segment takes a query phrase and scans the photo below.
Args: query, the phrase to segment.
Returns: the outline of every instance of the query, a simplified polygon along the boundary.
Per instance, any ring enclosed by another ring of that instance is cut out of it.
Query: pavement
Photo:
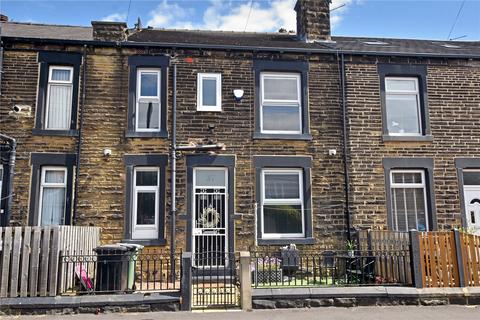
[[[40,319],[65,320],[153,320],[161,319],[170,320],[278,320],[321,320],[325,319],[332,320],[406,320],[480,320],[480,306],[451,306],[436,306],[432,307],[420,306],[368,307],[342,308],[332,307],[305,309],[292,309],[258,310],[251,312],[232,311],[226,312],[168,312],[134,313],[121,314],[115,313],[95,315],[89,314],[49,316],[45,315],[39,316],[0,316],[0,319],[5,320],[23,319],[27,320]]]

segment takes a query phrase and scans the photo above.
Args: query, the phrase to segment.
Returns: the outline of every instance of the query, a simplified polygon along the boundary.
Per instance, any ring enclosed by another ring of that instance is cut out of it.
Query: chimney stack
[[[127,26],[125,22],[119,22],[97,21],[93,21],[91,22],[93,29],[93,39],[100,41],[126,41],[126,34]]]
[[[331,0],[297,0],[295,7],[297,22],[297,35],[299,39],[307,42],[322,41],[327,41],[331,40],[330,25],[330,6]]]
[[[0,13],[0,22],[8,22],[9,20],[8,16],[5,15]]]

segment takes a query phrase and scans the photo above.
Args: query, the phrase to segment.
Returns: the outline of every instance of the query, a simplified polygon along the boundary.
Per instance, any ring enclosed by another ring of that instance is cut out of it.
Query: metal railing
[[[389,285],[410,286],[412,282],[411,277],[411,267],[408,251],[382,252],[376,252],[356,251],[352,253],[345,251],[326,251],[320,252],[293,250],[266,252],[251,252],[251,263],[252,286],[256,288],[267,287],[315,287],[381,285]]]
[[[152,292],[159,291],[179,291],[181,287],[180,277],[181,273],[181,253],[175,254],[175,259],[172,263],[169,252],[143,252],[139,254],[132,253],[120,254],[115,253],[111,254],[79,255],[62,254],[60,258],[60,264],[59,281],[63,294],[88,294],[111,293]],[[171,265],[173,262],[176,266],[174,275],[171,274]]]

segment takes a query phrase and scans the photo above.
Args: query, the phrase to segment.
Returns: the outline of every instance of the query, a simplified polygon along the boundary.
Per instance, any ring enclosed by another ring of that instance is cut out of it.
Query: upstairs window
[[[66,130],[70,129],[72,105],[73,79],[73,67],[50,66],[49,71],[49,76],[47,92],[47,97],[45,121],[45,129],[54,130]]]
[[[421,106],[419,92],[418,79],[409,77],[386,77],[385,80],[386,117],[388,134],[393,135],[422,135]]]
[[[197,111],[221,111],[221,94],[221,74],[207,73],[199,73],[197,77]]]
[[[137,85],[136,118],[136,131],[143,132],[156,132],[160,131],[160,121],[161,114],[160,110],[161,106],[160,97],[160,70],[156,69],[137,69],[137,78],[138,80]]]
[[[300,74],[292,73],[278,73],[262,72],[260,78],[261,95],[260,112],[260,119],[261,133],[284,134],[302,134],[302,110],[301,87],[301,79]]]
[[[429,225],[425,175],[425,171],[421,170],[392,170],[390,173],[391,185],[390,183],[391,195],[391,211],[393,215],[393,230],[405,232],[414,229],[421,231],[429,231]]]
[[[35,126],[33,130],[33,134],[38,135],[61,136],[74,136],[78,134],[77,129],[77,113],[79,98],[79,91],[80,67],[82,63],[82,58],[81,54],[75,53],[63,53],[48,51],[41,51],[38,53],[39,73],[35,121]]]
[[[63,167],[43,167],[41,174],[40,194],[39,201],[39,225],[43,226],[52,225],[61,225],[65,223],[66,194],[67,176],[67,168]]]
[[[128,93],[127,126],[125,134],[126,138],[164,138],[168,137],[167,128],[167,90],[169,58],[165,56],[130,56],[128,59],[129,70]]]

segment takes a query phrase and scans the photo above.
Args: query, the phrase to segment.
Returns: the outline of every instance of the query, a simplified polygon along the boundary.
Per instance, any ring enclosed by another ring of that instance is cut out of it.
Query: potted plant
[[[346,244],[347,253],[349,257],[353,257],[355,256],[356,242],[353,240],[348,240],[347,239]]]

